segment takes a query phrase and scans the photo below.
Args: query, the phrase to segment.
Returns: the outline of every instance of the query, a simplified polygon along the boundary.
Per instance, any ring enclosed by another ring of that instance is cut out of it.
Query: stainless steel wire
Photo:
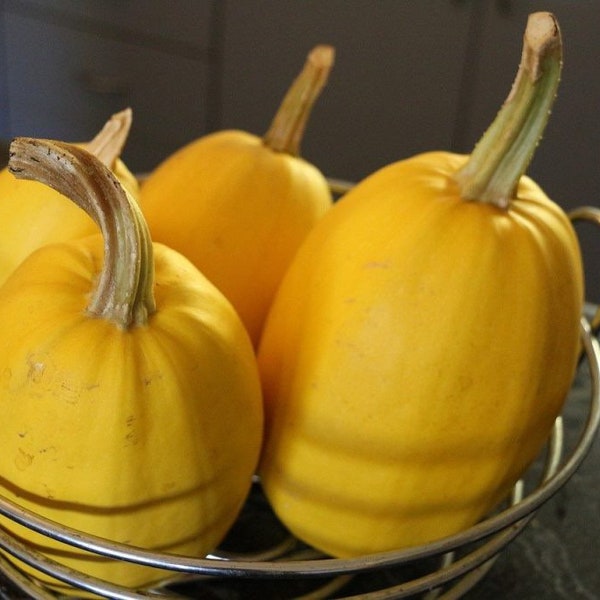
[[[588,320],[584,315],[580,326],[583,358],[587,363],[591,382],[589,413],[573,449],[565,456],[562,417],[557,419],[543,458],[543,471],[533,490],[526,494],[523,480],[516,485],[507,507],[463,532],[423,546],[348,559],[325,558],[313,551],[311,556],[290,552],[296,547],[296,541],[290,537],[278,541],[266,550],[242,554],[227,552],[204,558],[196,558],[149,551],[85,534],[48,520],[0,496],[0,515],[72,547],[115,559],[129,561],[170,572],[170,576],[154,588],[145,590],[131,590],[99,580],[61,565],[30,548],[0,526],[0,572],[31,600],[56,600],[57,593],[21,571],[12,562],[11,557],[21,560],[35,569],[72,587],[112,600],[173,599],[185,597],[170,589],[180,583],[197,581],[250,579],[267,580],[298,579],[327,580],[314,589],[296,597],[296,600],[313,600],[329,597],[355,576],[415,564],[435,558],[437,566],[423,575],[380,589],[343,598],[339,600],[387,600],[411,597],[423,593],[423,600],[454,600],[473,587],[489,571],[500,551],[520,534],[541,506],[566,484],[589,452],[600,424],[600,347],[594,333],[600,326],[600,309]],[[569,214],[572,221],[585,220],[600,224],[600,209],[584,207]],[[352,186],[348,182],[332,180],[330,184],[335,194],[341,195]]]
[[[469,548],[466,554],[421,577],[380,590],[352,597],[364,600],[387,600],[393,598],[404,598],[436,589],[453,582],[465,589],[473,586],[488,570],[495,556],[523,530],[539,508],[566,483],[584,459],[593,442],[600,423],[600,349],[586,318],[581,319],[581,339],[589,367],[591,384],[589,413],[576,445],[570,454],[564,459],[562,419],[557,419],[546,453],[541,481],[529,494],[524,495],[520,486],[516,486],[510,506],[462,533],[416,548],[349,559],[319,558],[280,560],[276,551],[266,560],[246,558],[231,553],[225,558],[210,557],[204,558],[182,557],[148,551],[86,535],[42,518],[0,496],[0,514],[50,537],[75,547],[120,560],[127,560],[171,571],[176,582],[178,573],[198,577],[279,579],[284,578],[338,578],[378,570],[387,569],[437,556],[442,557]],[[4,530],[0,530],[0,549],[42,572],[70,585],[115,600],[138,600],[157,597],[156,590],[135,591],[109,584],[62,566],[21,543]],[[17,586],[36,600],[46,600],[57,597],[4,560],[0,569]],[[182,597],[163,589],[161,598]],[[438,598],[456,598],[455,592],[450,591]],[[285,539],[279,550],[284,553],[290,544]]]

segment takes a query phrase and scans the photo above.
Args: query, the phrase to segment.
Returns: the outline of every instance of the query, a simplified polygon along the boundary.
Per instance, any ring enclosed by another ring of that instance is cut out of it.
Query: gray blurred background
[[[91,139],[111,114],[131,105],[135,120],[123,158],[133,171],[146,172],[178,147],[206,133],[225,128],[241,128],[259,135],[265,132],[286,89],[300,69],[309,50],[319,42],[336,46],[336,66],[310,120],[301,154],[329,176],[356,181],[385,164],[427,150],[442,149],[468,153],[493,118],[510,89],[519,61],[522,37],[528,13],[547,9],[557,14],[565,44],[565,66],[559,95],[547,131],[528,173],[566,210],[586,204],[600,205],[600,1],[594,0],[97,0],[0,0],[0,139],[4,145],[17,134],[75,141]],[[588,301],[600,302],[600,229],[578,225],[585,257]]]

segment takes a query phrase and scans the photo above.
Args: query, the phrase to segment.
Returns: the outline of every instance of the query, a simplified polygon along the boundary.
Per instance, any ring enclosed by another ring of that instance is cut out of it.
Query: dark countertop
[[[600,570],[598,566],[598,551],[600,547],[600,441],[596,439],[587,457],[566,485],[543,505],[523,532],[500,553],[490,572],[473,588],[462,597],[466,600],[504,600],[509,597],[521,600],[600,600]],[[188,597],[207,600],[290,599],[307,590],[305,581],[299,587],[284,581],[254,583],[242,580],[223,586],[223,582],[177,589]],[[587,365],[583,363],[563,414],[565,430],[565,453],[569,454],[577,442],[590,408],[589,379]],[[374,579],[357,577],[340,590],[338,597],[355,595],[399,583],[398,573],[382,573]],[[5,600],[21,600],[24,595],[0,581],[0,599]],[[255,522],[253,527],[263,527]]]
[[[600,600],[600,571],[598,559],[600,548],[600,441],[596,439],[587,457],[566,485],[540,509],[525,531],[502,552],[492,570],[471,592],[463,597],[467,600],[491,600],[513,598],[521,600]],[[589,410],[588,393],[588,374],[583,367],[563,415],[565,426],[565,439],[575,444]]]

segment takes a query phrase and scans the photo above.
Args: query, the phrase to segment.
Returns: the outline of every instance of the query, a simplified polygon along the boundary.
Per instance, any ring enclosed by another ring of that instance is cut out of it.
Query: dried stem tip
[[[509,94],[500,111],[473,151],[466,165],[454,175],[463,199],[490,203],[502,209],[507,209],[516,192],[520,178],[526,171],[544,131],[558,89],[562,66],[562,42],[558,24],[554,16],[546,11],[530,14],[524,35],[521,60],[517,74]]]
[[[333,47],[328,45],[317,45],[308,55],[303,68],[290,87],[281,103],[267,132],[263,137],[264,144],[273,150],[279,152],[285,152],[297,157],[300,153],[300,147],[304,132],[313,107],[326,83],[334,63],[335,52]]]

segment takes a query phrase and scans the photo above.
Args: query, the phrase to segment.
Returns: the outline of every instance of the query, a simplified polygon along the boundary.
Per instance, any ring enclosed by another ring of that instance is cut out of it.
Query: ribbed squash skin
[[[18,180],[5,168],[0,171],[0,284],[5,281],[12,271],[33,251],[47,244],[81,238],[98,232],[98,227],[87,214],[56,191],[36,181]],[[121,159],[116,160],[114,172],[126,189],[136,198],[139,194],[139,187],[135,178]]]
[[[256,345],[273,296],[287,267],[307,233],[330,207],[332,200],[326,179],[316,167],[299,157],[273,150],[265,145],[260,137],[242,131],[232,130],[207,135],[187,145],[165,160],[141,186],[141,205],[154,240],[167,244],[187,257],[222,291],[235,307]]]
[[[102,264],[102,243],[98,235],[73,244],[47,246],[28,257],[0,290],[0,353],[2,366],[0,380],[1,493],[24,507],[79,530],[145,548],[201,556],[213,549],[228,531],[246,497],[257,462],[262,432],[262,401],[254,352],[243,326],[229,303],[187,260],[164,246],[154,244],[156,310],[147,324],[124,331],[105,319],[94,318],[85,313],[91,283]],[[86,573],[135,588],[161,577],[161,572],[123,562],[88,559],[74,549],[65,553],[54,543],[1,518],[2,525],[26,539],[29,545],[39,544],[50,557]]]
[[[521,177],[517,197],[507,212],[484,203],[462,201],[452,177],[467,157],[433,151],[385,168],[365,180],[342,198],[309,235],[282,283],[266,325],[258,356],[266,403],[266,436],[260,470],[265,492],[280,519],[301,539],[335,556],[344,557],[411,546],[453,534],[475,523],[498,503],[542,448],[570,387],[578,355],[578,325],[583,299],[581,262],[577,240],[566,216],[529,177]]]

